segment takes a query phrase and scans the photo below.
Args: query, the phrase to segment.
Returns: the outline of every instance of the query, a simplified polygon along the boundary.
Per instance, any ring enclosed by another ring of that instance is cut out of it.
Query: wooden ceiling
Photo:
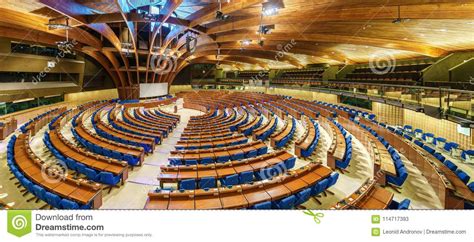
[[[66,37],[65,30],[49,30],[46,25],[50,19],[67,16],[73,28],[69,32],[69,37],[80,42],[75,48],[97,60],[108,71],[118,87],[124,87],[143,82],[172,82],[177,73],[191,63],[216,63],[227,69],[301,68],[309,64],[323,63],[337,65],[367,62],[376,53],[399,59],[419,57],[441,57],[451,52],[474,49],[474,1],[450,0],[284,0],[284,6],[276,16],[261,16],[262,3],[273,0],[222,0],[221,12],[230,16],[228,20],[217,20],[215,16],[219,7],[218,0],[47,0],[0,0],[2,15],[0,22],[0,37],[6,37],[22,41],[50,45]],[[154,72],[152,66],[155,51],[163,52],[167,48],[178,57],[162,63],[160,70],[169,70],[165,72]],[[185,38],[190,32],[198,34],[198,41],[195,53],[186,53]],[[153,8],[161,8],[153,24],[137,11],[151,12]],[[276,25],[270,34],[262,35],[256,33],[260,25]],[[128,35],[131,46],[127,52],[123,48],[123,35]],[[161,26],[171,26],[171,30],[166,35],[160,34]],[[251,41],[250,45],[241,45],[243,40]],[[392,23],[400,15],[401,23]],[[263,39],[263,47],[257,43]]]

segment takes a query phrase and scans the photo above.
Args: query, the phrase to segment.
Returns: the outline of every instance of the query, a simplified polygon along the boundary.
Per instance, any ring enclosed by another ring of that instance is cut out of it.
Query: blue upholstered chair
[[[46,202],[50,205],[55,208],[61,208],[61,205],[60,205],[62,198],[57,195],[53,193],[49,192],[46,192],[45,196]]]
[[[60,207],[63,209],[79,209],[79,204],[75,202],[68,199],[62,199],[60,203]]]
[[[179,189],[182,190],[195,190],[196,188],[196,181],[193,179],[186,179],[179,182]]]
[[[309,199],[311,195],[311,188],[307,188],[297,193],[296,196],[295,206],[301,205]]]
[[[199,180],[199,188],[202,189],[207,189],[216,187],[216,181],[214,177],[204,177]]]
[[[239,174],[239,184],[245,184],[253,182],[254,176],[254,175],[252,171],[246,171]]]
[[[294,207],[295,206],[296,196],[294,195],[290,195],[292,196],[287,197],[275,202],[274,204],[276,209],[290,209]]]
[[[239,176],[238,174],[234,174],[225,177],[220,180],[222,186],[231,186],[239,184]]]
[[[114,176],[112,173],[108,172],[100,172],[98,176],[99,176],[99,182],[112,186],[113,186],[119,183],[121,178],[120,176]]]
[[[456,172],[456,174],[461,180],[462,181],[466,184],[469,182],[470,178],[470,176],[466,173],[460,169],[459,169],[457,170],[456,170],[455,174]]]
[[[272,202],[270,201],[266,201],[268,202],[264,202],[256,204],[251,208],[255,209],[271,209],[272,207]]]

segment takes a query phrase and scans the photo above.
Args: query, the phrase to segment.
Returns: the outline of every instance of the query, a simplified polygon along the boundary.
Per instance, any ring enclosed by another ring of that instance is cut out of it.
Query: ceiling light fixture
[[[50,19],[46,25],[47,25],[49,30],[55,30],[60,29],[67,30],[72,28],[73,27],[69,26],[69,18],[65,17],[60,17],[62,18],[58,18]]]
[[[275,29],[275,25],[274,24],[272,25],[260,25],[259,28],[258,33],[265,34],[270,34],[273,29]]]
[[[221,0],[218,0],[219,8],[216,12],[216,19],[219,20],[226,20],[230,18],[230,16],[226,14],[225,15],[222,11],[222,5]]]
[[[283,1],[281,0],[270,0],[272,1],[264,2],[262,5],[262,15],[267,16],[273,16],[278,14],[279,10],[285,7]]]

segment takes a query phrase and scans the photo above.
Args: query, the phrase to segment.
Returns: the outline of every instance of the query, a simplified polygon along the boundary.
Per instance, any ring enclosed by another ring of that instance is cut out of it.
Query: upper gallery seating
[[[272,79],[271,82],[273,84],[291,84],[306,85],[310,85],[314,82],[320,82],[322,79],[324,71],[324,68],[312,68],[314,69],[309,69],[301,70],[297,69],[293,70],[284,70],[282,74],[277,78]]]
[[[268,80],[269,77],[269,73],[265,71],[242,71],[237,74],[236,79],[252,80]]]
[[[378,72],[377,70],[373,70],[369,67],[359,67],[355,69],[352,73],[348,73],[343,81],[363,82],[368,83],[393,84],[402,85],[415,85],[419,82],[422,77],[422,71],[432,64],[424,63],[422,64],[414,64],[398,65],[387,71],[380,70],[382,71]]]

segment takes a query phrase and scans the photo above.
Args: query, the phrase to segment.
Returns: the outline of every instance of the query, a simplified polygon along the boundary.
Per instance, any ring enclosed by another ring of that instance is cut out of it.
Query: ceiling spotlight
[[[219,20],[225,20],[229,19],[230,16],[226,14],[224,14],[224,13],[220,11],[216,11],[216,19]]]
[[[229,19],[230,16],[226,14],[225,15],[222,11],[222,5],[220,0],[218,2],[219,6],[219,8],[216,12],[216,19],[219,20],[225,20]]]
[[[284,4],[282,0],[271,0],[273,1],[264,2],[262,5],[262,12],[263,16],[272,16],[277,15],[280,9],[284,8]]]
[[[265,34],[270,34],[273,29],[275,29],[275,25],[263,25],[259,26],[259,28],[258,33]]]
[[[186,50],[191,53],[194,53],[195,50],[197,45],[197,38],[193,36],[188,35],[186,38]]]
[[[69,22],[67,17],[65,18],[61,17],[61,18],[50,19],[46,25],[47,25],[49,30],[54,30],[59,29],[68,30],[72,28],[73,27],[69,26]]]
[[[151,14],[149,13],[143,12],[142,14],[141,12],[141,17],[146,21],[155,22],[159,19],[153,14]]]
[[[246,39],[245,40],[241,40],[240,42],[242,46],[249,46],[252,42],[252,40]]]

